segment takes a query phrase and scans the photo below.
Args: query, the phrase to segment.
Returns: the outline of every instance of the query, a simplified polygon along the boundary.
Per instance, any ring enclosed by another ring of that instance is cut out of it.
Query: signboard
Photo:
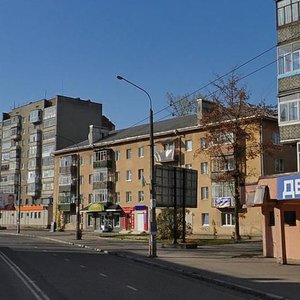
[[[155,165],[156,185],[156,207],[174,207],[174,203],[176,200],[177,207],[182,207],[185,199],[185,207],[192,208],[197,208],[197,193],[198,171],[196,170],[189,169],[171,166]]]
[[[15,210],[15,200],[16,198],[14,194],[7,194],[0,192],[0,209],[3,210]]]
[[[277,180],[277,199],[280,200],[287,200],[296,199],[300,200],[300,173],[299,175],[287,176],[278,177]]]
[[[232,197],[219,197],[214,200],[215,206],[217,208],[225,208],[232,207],[233,205],[233,201]]]

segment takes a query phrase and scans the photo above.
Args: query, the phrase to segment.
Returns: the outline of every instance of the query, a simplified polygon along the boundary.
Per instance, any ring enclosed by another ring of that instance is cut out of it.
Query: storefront
[[[122,210],[119,205],[110,205],[106,206],[101,203],[92,203],[85,208],[81,211],[87,214],[86,223],[86,228],[91,228],[95,231],[107,232],[114,231],[120,231],[120,218]]]
[[[266,187],[266,191],[264,196],[260,195],[263,200],[261,205],[264,218],[263,239],[263,248],[264,256],[277,258],[278,263],[286,264],[289,259],[300,259],[300,177],[300,173],[291,173],[289,174],[269,176],[260,179],[258,185],[256,195],[257,197],[261,193],[262,187]]]
[[[122,230],[135,232],[140,233],[148,231],[148,207],[143,205],[139,206],[129,207],[123,207],[122,210],[123,210],[122,217]]]

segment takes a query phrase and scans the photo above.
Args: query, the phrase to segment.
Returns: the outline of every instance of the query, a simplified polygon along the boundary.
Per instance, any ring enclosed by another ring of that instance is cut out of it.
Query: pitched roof
[[[93,143],[94,146],[101,146],[101,144],[108,144],[111,142],[115,142],[129,139],[134,138],[143,137],[147,137],[149,134],[149,124],[145,124],[113,131],[110,131],[108,135],[98,140]],[[154,122],[153,130],[155,134],[192,127],[197,126],[197,114],[193,115],[190,115],[179,117],[174,118],[162,121]],[[89,141],[88,139],[74,145],[72,145],[56,152],[67,150],[71,150],[71,149],[89,146]]]

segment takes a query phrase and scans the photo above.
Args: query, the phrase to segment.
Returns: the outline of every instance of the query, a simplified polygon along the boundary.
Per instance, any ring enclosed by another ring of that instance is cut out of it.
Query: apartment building
[[[76,154],[79,153],[81,163],[80,168],[80,191],[82,222],[83,229],[100,230],[112,229],[118,231],[122,230],[134,232],[143,232],[149,230],[150,194],[150,169],[149,124],[111,132],[101,138],[94,136],[82,142],[78,148],[73,146],[55,152],[55,166],[54,216],[59,225],[65,228],[74,228],[76,221],[76,204],[77,180],[73,180],[76,176]],[[231,182],[222,182],[215,180],[215,173],[231,170],[231,164],[223,165],[217,164],[214,158],[210,157],[205,150],[205,131],[199,122],[197,114],[153,123],[154,125],[155,164],[168,165],[194,169],[198,171],[198,193],[197,208],[189,208],[186,218],[187,222],[193,233],[202,234],[233,235],[234,227],[234,201],[229,201],[225,204],[216,200],[232,198]],[[264,117],[261,126],[256,129],[257,140],[264,140],[280,149],[275,153],[263,153],[256,158],[247,160],[247,170],[246,185],[256,184],[259,176],[287,171],[295,168],[296,158],[291,153],[291,147],[279,145],[279,134],[277,116]],[[253,236],[262,234],[262,214],[259,207],[246,208],[242,210],[241,221],[241,234]],[[66,160],[68,168],[63,170]],[[242,202],[247,202],[244,196]]]
[[[300,180],[300,70],[300,0],[276,0],[277,39],[278,65],[277,71],[278,103],[280,139],[281,143],[289,145],[291,150],[296,149],[290,155],[296,155],[297,172],[293,173],[263,177],[259,181],[259,185],[268,186],[269,191],[269,195],[262,204],[262,212],[264,217],[263,238],[263,246],[265,256],[277,257],[279,263],[286,263],[289,258],[296,259],[300,259],[300,254],[298,250],[300,246],[299,227],[300,229],[300,193],[298,188]]]
[[[112,130],[114,126],[107,118],[102,115],[102,104],[89,100],[85,100],[63,96],[57,96],[51,99],[44,99],[29,103],[13,109],[7,113],[3,113],[3,119],[1,123],[1,176],[0,189],[3,193],[15,194],[20,200],[21,206],[44,205],[48,205],[52,204],[54,184],[54,159],[52,153],[57,150],[67,147],[68,145],[75,144],[85,139],[89,131],[89,124],[95,124],[104,131]]]

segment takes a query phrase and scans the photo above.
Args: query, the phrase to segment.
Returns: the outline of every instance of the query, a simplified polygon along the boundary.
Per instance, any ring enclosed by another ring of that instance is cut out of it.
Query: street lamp
[[[78,144],[73,140],[64,136],[57,135],[55,136],[66,140],[71,142],[75,145],[77,149],[76,160],[77,169],[76,176],[76,194],[77,198],[76,205],[76,224],[75,239],[77,240],[81,240],[82,238],[82,233],[80,227],[80,205],[81,201],[80,196],[80,157]]]
[[[149,256],[153,258],[158,256],[157,255],[156,234],[157,230],[156,217],[156,204],[155,181],[154,158],[154,146],[153,123],[153,117],[152,100],[149,94],[146,90],[132,82],[123,77],[118,75],[117,78],[119,80],[123,80],[133,86],[142,91],[148,96],[150,108],[149,113],[150,113],[149,117],[150,123],[149,131],[150,131],[149,135],[150,143],[150,178],[151,182],[150,193],[150,209],[151,207],[150,216],[150,229],[149,234],[150,232],[149,241]]]

